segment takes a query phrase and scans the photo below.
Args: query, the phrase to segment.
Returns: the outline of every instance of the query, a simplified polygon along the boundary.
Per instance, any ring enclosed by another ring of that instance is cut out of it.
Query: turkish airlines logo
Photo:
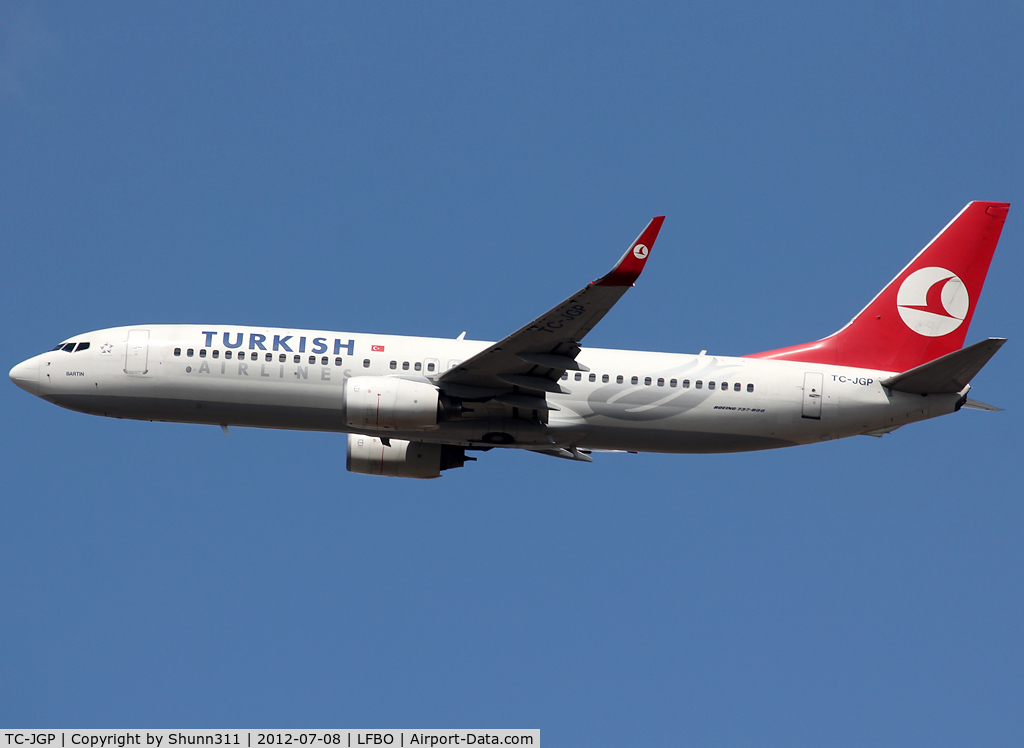
[[[646,258],[649,253],[649,248],[642,244],[638,244],[633,248],[633,253],[636,258],[642,260]]]
[[[962,280],[954,273],[944,268],[933,266],[919,269],[908,276],[900,286],[896,302],[901,317],[906,325],[916,333],[930,337],[937,337],[949,334],[959,327],[969,312],[970,304],[969,294]]]

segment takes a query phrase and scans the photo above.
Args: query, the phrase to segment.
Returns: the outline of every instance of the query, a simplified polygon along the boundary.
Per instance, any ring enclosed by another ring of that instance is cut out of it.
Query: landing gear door
[[[129,374],[135,374],[139,375],[148,373],[148,360],[149,330],[131,330],[128,334],[126,349],[124,373]]]
[[[821,420],[823,375],[824,374],[815,372],[805,372],[804,381],[802,403],[802,417],[808,419]]]

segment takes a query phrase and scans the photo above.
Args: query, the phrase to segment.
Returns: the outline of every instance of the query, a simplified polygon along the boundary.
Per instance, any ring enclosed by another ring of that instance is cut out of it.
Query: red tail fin
[[[1008,203],[976,202],[968,204],[852,321],[833,335],[815,342],[754,354],[750,357],[850,366],[902,372],[962,348],[1009,207]]]

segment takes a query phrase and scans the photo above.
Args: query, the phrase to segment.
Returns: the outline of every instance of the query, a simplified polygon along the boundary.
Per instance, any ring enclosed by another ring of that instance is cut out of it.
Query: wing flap
[[[547,402],[545,398],[541,397],[537,397],[521,394],[502,394],[493,399],[507,406],[521,408],[528,410],[539,410],[560,411],[559,407]]]
[[[537,454],[541,454],[570,460],[586,462],[594,462],[589,450],[581,450],[575,447],[567,448],[536,449],[528,450]]]
[[[578,364],[574,359],[567,356],[545,354],[519,353],[517,357],[529,363],[548,368],[586,372],[590,371],[589,367]]]
[[[530,390],[560,394],[570,394],[568,390],[564,388],[555,381],[544,377],[528,375],[512,374],[499,374],[498,378],[509,384]]]

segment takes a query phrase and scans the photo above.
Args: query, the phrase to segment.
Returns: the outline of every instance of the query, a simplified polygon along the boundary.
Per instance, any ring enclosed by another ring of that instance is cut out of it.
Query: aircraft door
[[[128,334],[126,349],[124,372],[128,374],[146,374],[148,370],[148,360],[149,330],[131,330]]]
[[[822,400],[823,374],[815,372],[806,372],[804,378],[802,405],[802,417],[809,419],[820,420],[821,416]]]

